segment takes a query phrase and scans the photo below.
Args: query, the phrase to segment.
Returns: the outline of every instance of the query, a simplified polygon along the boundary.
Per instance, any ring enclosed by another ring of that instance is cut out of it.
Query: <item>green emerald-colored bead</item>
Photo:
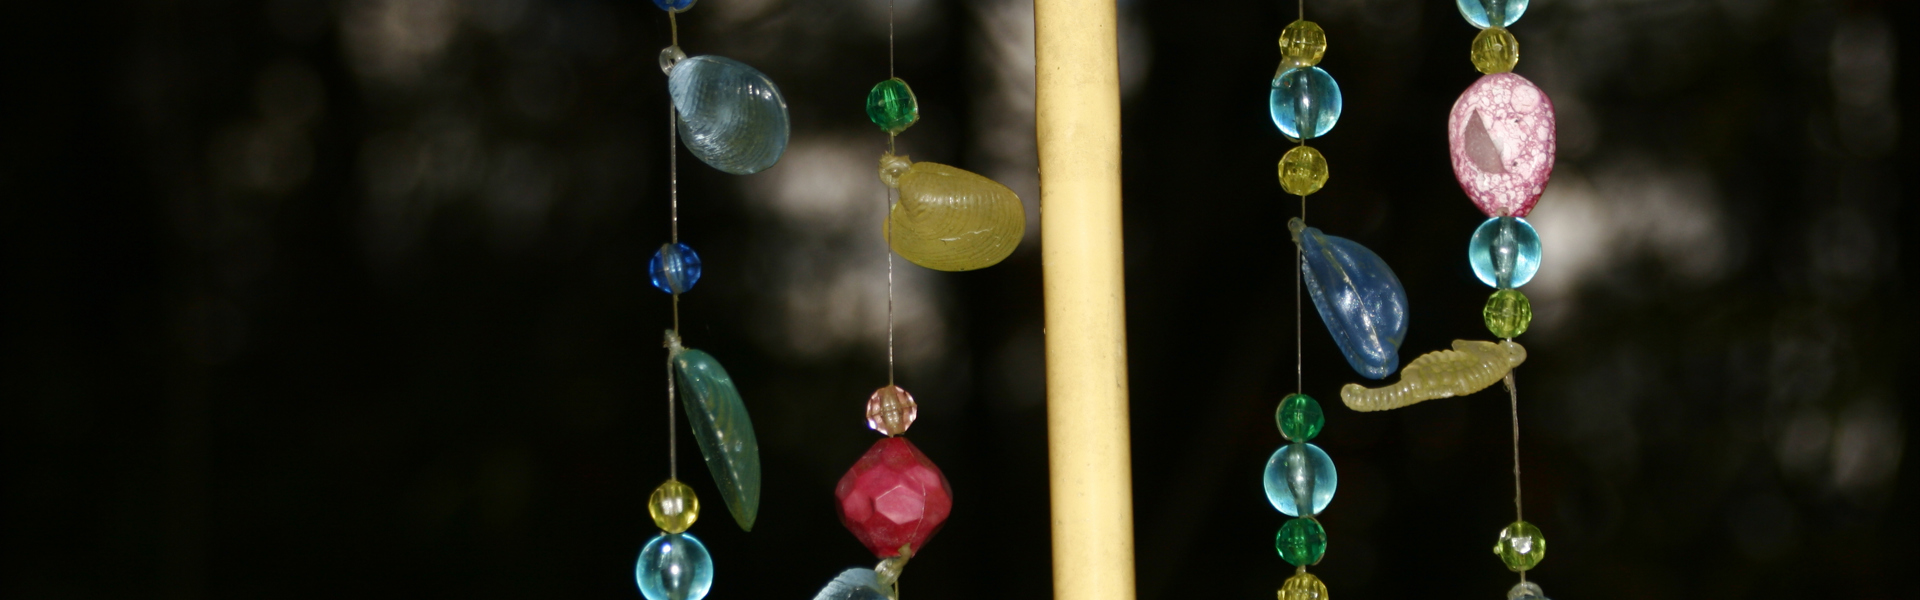
[[[1311,440],[1323,429],[1325,422],[1323,412],[1317,401],[1306,395],[1297,393],[1286,396],[1280,404],[1276,412],[1276,420],[1280,430],[1287,439],[1293,442],[1306,442]]]
[[[914,124],[919,118],[916,98],[906,82],[896,77],[879,83],[871,90],[867,99],[866,111],[869,119],[883,130],[891,134],[898,134]]]
[[[1519,336],[1528,329],[1532,315],[1529,301],[1522,293],[1515,289],[1508,288],[1496,291],[1489,299],[1483,311],[1483,316],[1487,327],[1496,337],[1510,339]]]
[[[1537,527],[1525,521],[1516,521],[1501,531],[1493,551],[1511,571],[1522,572],[1534,568],[1544,557],[1546,545],[1543,535]]]
[[[1276,547],[1282,558],[1292,565],[1301,566],[1317,564],[1325,554],[1327,547],[1327,538],[1323,527],[1313,517],[1303,517],[1289,520],[1282,527],[1276,537]]]

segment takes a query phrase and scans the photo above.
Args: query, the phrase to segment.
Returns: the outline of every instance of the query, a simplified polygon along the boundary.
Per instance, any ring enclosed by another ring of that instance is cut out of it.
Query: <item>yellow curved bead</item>
[[[648,502],[649,513],[658,527],[669,533],[682,533],[698,520],[699,502],[697,496],[691,487],[674,479],[669,479],[653,491]]]
[[[1510,371],[1526,360],[1526,350],[1510,340],[1498,342],[1455,340],[1451,349],[1423,354],[1401,370],[1401,381],[1385,387],[1369,389],[1356,384],[1347,384],[1340,390],[1343,403],[1353,410],[1365,412],[1397,409],[1427,400],[1471,394],[1502,380]]]
[[[1285,581],[1282,587],[1278,592],[1278,600],[1328,600],[1329,596],[1325,585],[1315,576],[1303,569]]]
[[[983,176],[947,165],[927,162],[913,163],[907,157],[888,154],[881,157],[881,180],[900,191],[898,200],[891,210],[883,230],[893,251],[915,264],[942,271],[963,271],[980,269],[996,264],[1011,254],[1021,241],[1025,227],[1024,208],[1018,196],[1005,186]]]
[[[1517,39],[1506,29],[1498,27],[1490,27],[1481,31],[1472,42],[1471,59],[1477,70],[1485,74],[1504,73],[1511,72],[1517,63],[1519,56]]]
[[[1279,39],[1279,44],[1282,55],[1282,69],[1313,66],[1321,61],[1327,46],[1327,40],[1324,30],[1314,22],[1303,20],[1296,20],[1285,28]]]
[[[1279,164],[1279,177],[1282,188],[1289,194],[1303,196],[1318,192],[1329,178],[1328,164],[1323,155],[1311,146],[1299,145],[1286,153]]]

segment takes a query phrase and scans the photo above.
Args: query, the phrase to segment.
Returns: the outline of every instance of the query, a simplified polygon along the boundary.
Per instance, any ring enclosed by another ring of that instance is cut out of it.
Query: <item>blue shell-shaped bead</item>
[[[1535,229],[1523,218],[1509,216],[1489,219],[1476,229],[1470,241],[1469,260],[1475,274],[1483,283],[1501,289],[1521,287],[1531,280],[1538,270],[1541,262],[1541,241]]]
[[[700,258],[690,247],[682,243],[669,243],[662,246],[650,260],[649,269],[652,285],[664,292],[672,294],[686,293],[695,285],[701,276],[702,270]]]
[[[1279,511],[1290,516],[1301,517],[1316,515],[1323,511],[1330,502],[1337,488],[1337,471],[1327,454],[1315,445],[1307,443],[1293,443],[1282,447],[1274,453],[1267,464],[1263,479],[1266,494],[1269,500]]]
[[[1398,368],[1397,352],[1406,335],[1408,323],[1408,301],[1403,287],[1387,264],[1373,252],[1358,243],[1339,237],[1325,235],[1296,218],[1289,221],[1289,228],[1302,254],[1304,281],[1316,308],[1338,346],[1356,371],[1367,378],[1382,379]]]
[[[770,167],[780,159],[788,143],[790,126],[787,105],[777,86],[763,74],[749,66],[728,58],[706,55],[682,60],[672,66],[668,84],[672,102],[679,115],[678,127],[685,145],[697,158],[719,170],[738,175],[755,173]]]
[[[825,586],[815,595],[813,600],[892,600],[892,592],[879,582],[876,571],[864,568],[852,568],[842,572]]]
[[[1470,24],[1483,29],[1490,27],[1497,21],[1500,27],[1510,26],[1522,16],[1528,7],[1530,0],[1456,0],[1456,4],[1461,14]]]
[[[1327,72],[1317,67],[1298,67],[1281,72],[1273,81],[1270,97],[1270,111],[1272,119],[1281,131],[1290,138],[1303,140],[1323,136],[1336,124],[1342,110],[1342,98],[1338,85]]]
[[[683,12],[693,7],[697,0],[653,0],[653,3],[662,10],[676,13]]]
[[[663,533],[649,540],[643,547],[635,568],[635,576],[639,589],[648,600],[699,600],[708,594],[713,580],[713,564],[709,553],[702,543],[689,533]]]

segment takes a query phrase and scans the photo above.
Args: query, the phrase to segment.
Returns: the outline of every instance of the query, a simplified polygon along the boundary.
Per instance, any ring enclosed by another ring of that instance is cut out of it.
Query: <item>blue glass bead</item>
[[[708,594],[713,581],[713,566],[711,558],[704,545],[693,536],[685,533],[664,533],[649,540],[643,547],[635,568],[635,576],[641,592],[649,600],[699,600]]]
[[[1319,514],[1330,502],[1336,490],[1338,477],[1334,466],[1327,454],[1315,445],[1307,443],[1293,443],[1282,447],[1274,453],[1267,464],[1264,476],[1264,487],[1268,499],[1279,511],[1290,516],[1303,517]],[[1301,507],[1310,509],[1302,512]]]
[[[1477,228],[1470,241],[1469,260],[1476,276],[1484,283],[1497,289],[1518,288],[1529,282],[1539,269],[1541,258],[1541,242],[1535,229],[1525,219],[1516,217],[1497,217],[1487,220]]]
[[[664,292],[674,294],[687,292],[695,285],[701,276],[702,270],[700,258],[690,247],[682,243],[669,243],[662,246],[650,260],[649,269],[652,285]]]
[[[1494,21],[1499,21],[1500,28],[1510,26],[1522,16],[1528,7],[1530,0],[1456,0],[1456,4],[1461,14],[1468,22],[1478,28],[1484,29],[1490,27]]]
[[[696,2],[696,0],[653,0],[653,3],[662,10],[676,13],[685,11],[691,8]]]
[[[1408,302],[1404,289],[1393,272],[1382,259],[1362,245],[1343,238],[1325,235],[1296,218],[1287,225],[1302,253],[1303,279],[1320,316],[1351,366],[1364,377],[1380,379],[1392,374],[1398,367],[1397,349],[1404,340],[1408,325]]]
[[[1328,73],[1317,67],[1300,67],[1284,71],[1273,80],[1270,102],[1271,117],[1282,132],[1290,138],[1303,140],[1323,136],[1335,125],[1342,111],[1342,98],[1338,85]]]
[[[700,160],[724,172],[739,175],[755,173],[770,167],[779,160],[788,144],[790,125],[787,105],[777,86],[763,74],[747,65],[727,58],[707,55],[683,59],[672,66],[668,83],[671,99],[679,117],[678,128],[685,146]]]
[[[814,600],[892,600],[893,595],[889,587],[881,584],[874,570],[863,568],[852,568],[844,571],[826,585],[814,596]]]

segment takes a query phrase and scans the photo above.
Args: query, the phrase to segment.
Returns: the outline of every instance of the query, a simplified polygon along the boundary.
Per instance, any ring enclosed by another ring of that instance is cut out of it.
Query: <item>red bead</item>
[[[835,491],[842,523],[879,558],[896,557],[901,546],[909,544],[914,555],[940,529],[952,510],[952,490],[938,467],[904,437],[890,437],[876,442],[840,480]]]

